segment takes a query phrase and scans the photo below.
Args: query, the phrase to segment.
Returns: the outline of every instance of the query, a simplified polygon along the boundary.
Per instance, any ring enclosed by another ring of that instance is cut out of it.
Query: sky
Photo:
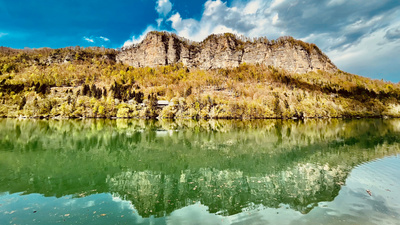
[[[337,67],[341,70],[363,76],[395,82],[400,82],[400,0],[190,0],[55,0],[0,0],[0,45],[15,48],[36,48],[45,47],[58,48],[70,46],[102,46],[110,48],[116,48],[140,42],[148,31],[155,30],[173,32],[188,39],[200,41],[211,34],[228,32],[251,37],[265,37],[275,39],[281,36],[290,36],[307,42],[314,43],[326,53]]]

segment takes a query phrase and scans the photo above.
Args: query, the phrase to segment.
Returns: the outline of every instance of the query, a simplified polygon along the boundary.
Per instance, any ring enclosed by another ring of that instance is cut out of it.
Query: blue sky
[[[192,1],[172,0],[60,0],[56,1],[52,0],[0,0],[0,45],[15,48],[33,48],[46,47],[57,48],[69,46],[102,46],[115,48],[139,42],[149,30],[166,30],[199,42],[211,33],[230,32],[252,37],[265,36],[272,40],[282,36],[292,36],[298,39],[317,44],[331,59],[342,70],[364,76],[396,82],[400,82],[400,0],[394,0],[232,0],[196,0]]]

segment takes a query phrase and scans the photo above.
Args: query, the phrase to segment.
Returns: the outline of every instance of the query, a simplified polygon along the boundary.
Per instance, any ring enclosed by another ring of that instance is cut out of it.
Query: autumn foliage
[[[9,117],[130,117],[197,118],[238,118],[242,119],[257,118],[352,117],[378,117],[387,116],[396,117],[400,116],[400,85],[380,80],[374,80],[340,71],[333,73],[320,71],[303,74],[293,74],[281,69],[263,65],[249,65],[243,64],[236,68],[207,70],[189,69],[179,64],[149,68],[134,68],[114,61],[117,50],[98,48],[84,48],[76,47],[59,49],[18,50],[0,47],[0,116]],[[166,100],[171,103],[163,108],[157,105],[157,100]],[[308,48],[316,48],[309,44]]]

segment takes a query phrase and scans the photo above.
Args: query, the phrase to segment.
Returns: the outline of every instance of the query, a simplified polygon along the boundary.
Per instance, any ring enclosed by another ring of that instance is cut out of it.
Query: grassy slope
[[[400,85],[341,72],[329,73],[321,71],[304,74],[292,74],[282,70],[261,65],[242,65],[237,68],[205,71],[199,70],[189,70],[181,65],[164,66],[156,68],[133,68],[126,65],[115,63],[116,50],[100,48],[81,48],[77,47],[60,49],[18,50],[0,47],[0,116],[16,117],[21,116],[36,117],[41,116],[60,117],[171,117],[236,118],[280,118],[303,117],[337,117],[400,116]],[[169,100],[175,104],[161,109],[156,108],[156,100]]]

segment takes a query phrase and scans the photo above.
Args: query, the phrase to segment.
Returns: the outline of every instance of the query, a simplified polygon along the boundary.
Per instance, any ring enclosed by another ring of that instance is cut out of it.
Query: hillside
[[[212,35],[200,43],[188,41],[175,35],[161,32],[151,32],[142,42],[129,48],[119,50],[100,48],[88,48],[72,47],[60,49],[31,49],[17,50],[0,46],[0,116],[7,117],[152,117],[175,118],[277,118],[354,117],[400,117],[400,85],[350,74],[337,69],[326,56],[315,45],[302,42],[289,37],[272,40],[261,38],[251,40],[230,34]],[[167,106],[158,104],[157,100],[167,100]],[[190,50],[189,58],[185,56],[185,50]],[[240,53],[240,60],[234,58]]]

